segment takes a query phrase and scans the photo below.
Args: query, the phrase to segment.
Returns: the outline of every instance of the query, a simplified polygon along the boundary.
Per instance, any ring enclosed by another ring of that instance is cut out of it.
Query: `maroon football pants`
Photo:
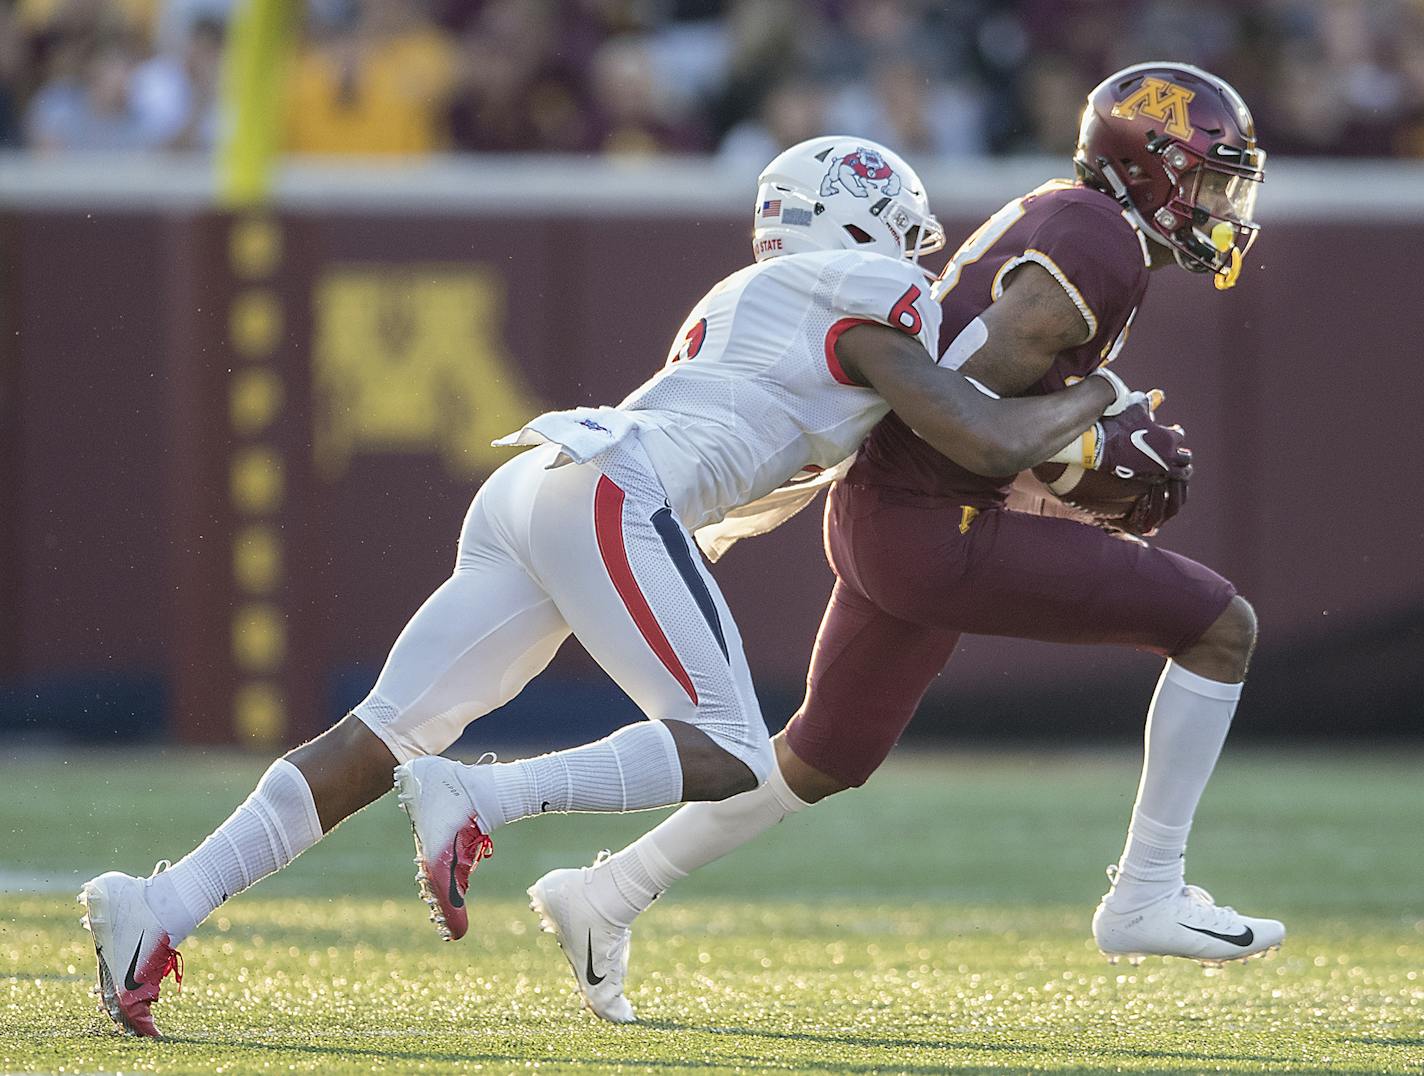
[[[1192,646],[1223,612],[1236,590],[1227,580],[1188,558],[1075,521],[993,508],[975,514],[946,499],[842,482],[831,489],[826,512],[826,548],[837,581],[815,642],[805,699],[787,727],[788,742],[798,757],[825,774],[853,785],[862,784],[887,756],[907,726],[928,687],[944,668],[962,632],[1077,644],[1112,643],[1171,656]]]

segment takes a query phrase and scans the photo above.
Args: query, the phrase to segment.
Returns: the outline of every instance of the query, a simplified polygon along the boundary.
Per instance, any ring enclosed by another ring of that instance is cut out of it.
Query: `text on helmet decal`
[[[827,171],[822,180],[820,191],[822,197],[835,196],[842,188],[857,198],[867,198],[871,189],[879,190],[883,195],[896,196],[901,190],[901,179],[880,153],[860,146],[856,151],[841,157],[832,157]]]
[[[756,240],[755,247],[755,254],[758,255],[775,252],[779,252],[783,250],[783,245],[781,237],[764,237]]]
[[[1155,77],[1146,77],[1138,89],[1112,107],[1111,114],[1119,118],[1133,118],[1140,114],[1163,123],[1167,133],[1182,139],[1190,138],[1195,131],[1190,124],[1189,103],[1195,96],[1194,92],[1180,86]]]

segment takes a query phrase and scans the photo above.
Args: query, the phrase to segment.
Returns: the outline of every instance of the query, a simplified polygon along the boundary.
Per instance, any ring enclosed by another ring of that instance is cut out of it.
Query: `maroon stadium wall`
[[[649,217],[322,210],[238,218],[206,212],[13,210],[0,215],[0,468],[0,702],[6,727],[98,732],[164,724],[189,742],[290,742],[322,728],[365,690],[404,620],[450,568],[461,517],[477,484],[504,456],[487,443],[541,408],[613,402],[658,366],[685,311],[711,283],[748,259],[746,220],[730,214]],[[1174,270],[1159,272],[1117,367],[1132,384],[1166,389],[1166,414],[1187,427],[1199,467],[1189,507],[1160,540],[1232,577],[1261,615],[1265,685],[1249,695],[1261,730],[1416,730],[1424,653],[1424,513],[1407,479],[1416,466],[1423,311],[1412,291],[1424,220],[1289,221],[1268,227],[1234,293]],[[919,725],[927,731],[1038,733],[1135,730],[1158,663],[1141,655],[970,638],[927,703]],[[829,580],[814,511],[775,534],[740,546],[716,569],[743,632],[771,725],[794,709]],[[607,720],[615,702],[571,643],[527,720]],[[947,220],[950,236],[967,234],[977,219]]]

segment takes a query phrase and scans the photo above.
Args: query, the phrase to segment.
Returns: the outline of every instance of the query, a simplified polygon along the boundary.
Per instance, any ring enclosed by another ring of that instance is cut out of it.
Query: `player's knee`
[[[864,782],[865,776],[854,783],[842,777],[826,773],[802,759],[791,745],[787,732],[782,732],[773,741],[777,768],[781,780],[792,794],[806,804],[813,804]]]
[[[1225,682],[1232,682],[1244,679],[1257,639],[1258,625],[1254,608],[1238,594],[1197,642],[1174,659],[1191,671],[1208,678]]]
[[[1214,644],[1244,667],[1249,660],[1256,644],[1258,625],[1254,608],[1242,597],[1236,594],[1210,630]]]

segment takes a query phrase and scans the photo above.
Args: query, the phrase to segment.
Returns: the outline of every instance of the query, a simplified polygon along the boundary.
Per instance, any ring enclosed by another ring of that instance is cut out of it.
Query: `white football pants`
[[[736,624],[687,532],[668,506],[665,493],[640,445],[625,443],[593,463],[546,468],[560,450],[552,445],[526,451],[498,469],[480,488],[464,520],[454,573],[423,604],[399,636],[371,693],[353,711],[402,761],[444,751],[469,723],[509,701],[548,663],[571,632],[649,718],[678,720],[693,724],[751,769],[760,783],[769,773],[774,759]]]

